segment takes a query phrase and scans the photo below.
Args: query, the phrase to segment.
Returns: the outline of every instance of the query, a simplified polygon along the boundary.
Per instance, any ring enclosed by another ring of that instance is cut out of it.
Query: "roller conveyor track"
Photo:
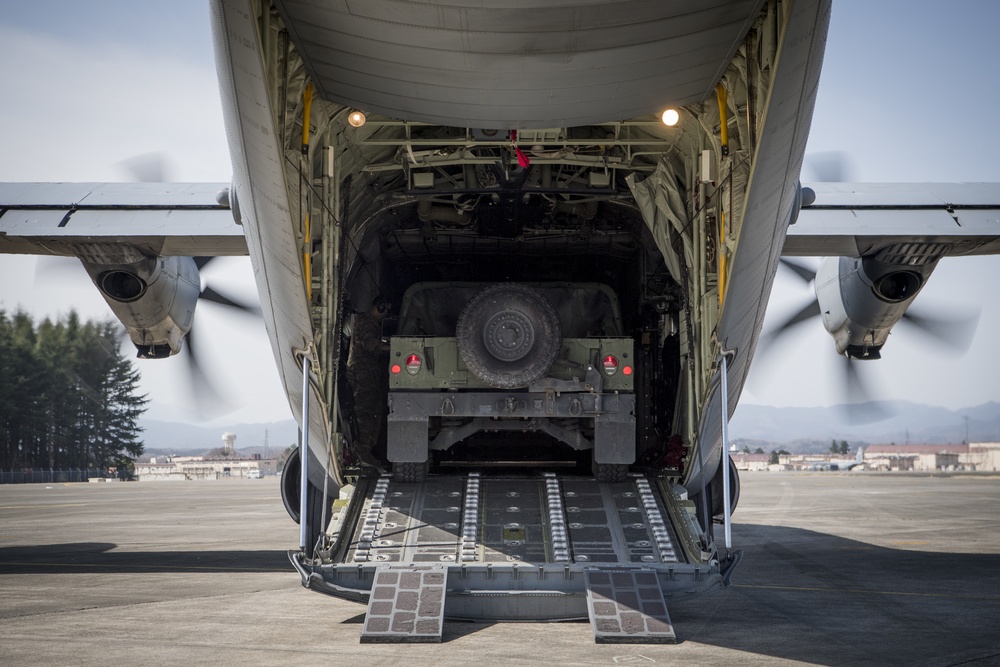
[[[466,478],[455,476],[432,478],[420,483],[394,482],[387,476],[378,479],[362,510],[360,520],[351,538],[348,562],[397,563],[571,563],[590,564],[679,562],[675,532],[645,477],[636,477],[620,483],[599,483],[587,478],[559,477],[552,473],[531,477],[488,477],[472,472]]]

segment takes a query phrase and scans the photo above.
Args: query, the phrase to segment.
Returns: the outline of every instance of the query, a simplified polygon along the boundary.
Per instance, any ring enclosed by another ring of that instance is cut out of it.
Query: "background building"
[[[974,467],[976,471],[989,471],[996,472],[1000,471],[1000,442],[992,442],[988,443],[970,443],[967,458],[967,464]]]
[[[276,474],[276,461],[272,459],[249,458],[245,459],[230,458],[220,459],[207,459],[202,456],[172,456],[163,458],[155,457],[148,463],[135,464],[138,481],[161,481],[210,480],[229,478],[253,478],[267,476]]]

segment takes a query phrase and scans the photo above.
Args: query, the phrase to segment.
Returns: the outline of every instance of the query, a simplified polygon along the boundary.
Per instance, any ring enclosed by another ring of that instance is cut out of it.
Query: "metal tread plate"
[[[591,625],[596,643],[676,643],[676,637],[656,573],[649,570],[588,568],[584,571]]]
[[[360,643],[440,643],[442,634],[447,571],[444,567],[435,565],[406,567],[383,565],[377,569],[361,636]]]

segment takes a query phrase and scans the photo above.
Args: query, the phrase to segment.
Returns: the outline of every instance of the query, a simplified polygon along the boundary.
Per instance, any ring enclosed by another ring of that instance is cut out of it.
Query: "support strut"
[[[309,374],[310,362],[307,354],[302,354],[303,377],[302,388],[303,399],[302,408],[302,424],[300,430],[300,460],[301,464],[300,475],[300,549],[305,553],[307,546],[307,537],[309,516],[307,516],[309,483],[308,470],[309,405]]]
[[[730,473],[729,467],[730,463],[728,423],[729,419],[728,412],[728,366],[727,355],[722,355],[721,360],[722,428],[722,439],[723,455],[719,463],[722,468],[723,488],[725,545],[727,551],[731,549],[731,512]]]

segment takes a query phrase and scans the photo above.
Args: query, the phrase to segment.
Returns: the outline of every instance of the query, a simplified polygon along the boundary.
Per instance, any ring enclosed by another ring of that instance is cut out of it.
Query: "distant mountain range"
[[[174,452],[188,454],[205,452],[223,446],[222,435],[228,431],[236,434],[235,447],[240,453],[247,454],[263,453],[266,432],[267,446],[270,454],[275,455],[297,441],[297,426],[294,420],[267,423],[245,424],[230,424],[223,426],[207,427],[175,422],[140,419],[138,424],[144,429],[142,436],[147,453],[166,454]]]
[[[767,450],[780,446],[791,451],[822,451],[833,440],[846,440],[852,444],[939,444],[964,442],[966,435],[966,417],[968,417],[968,437],[971,442],[1000,442],[1000,403],[992,402],[968,409],[956,410],[907,402],[883,402],[876,405],[888,418],[864,424],[851,423],[842,406],[805,408],[790,407],[782,408],[741,404],[730,423],[730,438],[754,449],[759,446]],[[265,430],[270,455],[275,456],[297,440],[297,424],[292,420],[259,424],[232,424],[224,426],[206,427],[182,423],[140,419],[140,424],[144,429],[143,438],[148,454],[201,453],[222,447],[222,433],[231,432],[237,435],[235,447],[242,454],[264,454]]]
[[[730,438],[777,443],[786,443],[807,440],[824,442],[829,445],[830,440],[847,440],[852,443],[887,444],[934,444],[961,443],[965,440],[967,424],[969,442],[1000,442],[1000,403],[992,402],[971,408],[956,410],[901,401],[897,402],[880,402],[871,406],[884,414],[886,418],[868,423],[853,423],[844,406],[805,408],[788,407],[784,408],[742,404],[738,408],[729,426]]]

